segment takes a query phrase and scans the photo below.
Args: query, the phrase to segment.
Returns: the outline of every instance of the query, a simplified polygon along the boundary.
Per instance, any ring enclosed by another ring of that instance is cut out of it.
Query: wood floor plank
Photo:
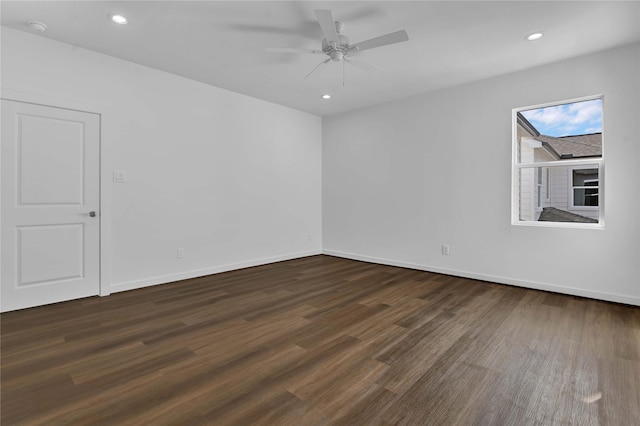
[[[1,425],[186,425],[458,425],[632,425],[640,418],[640,308],[394,267],[319,255],[119,293],[103,298],[89,298],[1,314]]]

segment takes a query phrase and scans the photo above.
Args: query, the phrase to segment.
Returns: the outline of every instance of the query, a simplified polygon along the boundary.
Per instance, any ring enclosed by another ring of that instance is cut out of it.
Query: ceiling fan
[[[322,39],[321,50],[290,48],[266,48],[267,52],[284,53],[317,54],[328,56],[305,76],[305,80],[308,77],[321,66],[331,61],[338,62],[342,62],[343,80],[342,82],[344,86],[344,65],[346,61],[358,61],[378,69],[380,68],[358,57],[353,55],[354,53],[408,40],[408,36],[407,31],[403,30],[377,37],[354,44],[349,44],[349,38],[341,33],[344,27],[344,23],[334,20],[332,12],[328,10],[315,10],[315,14],[321,28],[324,38]]]

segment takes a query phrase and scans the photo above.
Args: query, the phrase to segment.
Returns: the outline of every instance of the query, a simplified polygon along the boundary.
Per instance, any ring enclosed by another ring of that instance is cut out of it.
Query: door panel
[[[18,188],[19,204],[71,204],[82,205],[84,165],[83,147],[84,143],[84,123],[23,114],[17,114],[17,130],[20,135],[17,139],[19,178]]]
[[[1,162],[2,168],[1,277],[1,310],[7,311],[99,294],[99,213],[94,217],[87,215],[91,211],[99,212],[99,165],[100,116],[96,114],[6,100],[2,100],[2,139]]]
[[[17,245],[18,249],[18,276],[16,282],[17,287],[34,284],[50,284],[56,281],[78,279],[82,279],[84,275],[84,239],[83,224],[64,224],[60,225],[30,226],[18,227]]]

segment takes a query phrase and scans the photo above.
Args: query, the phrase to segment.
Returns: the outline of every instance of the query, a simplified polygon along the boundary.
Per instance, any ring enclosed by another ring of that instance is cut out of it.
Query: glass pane
[[[572,166],[556,165],[549,167],[521,167],[519,171],[518,193],[519,201],[518,217],[522,221],[571,222],[580,223],[598,223],[599,217],[598,205],[599,201],[599,195],[598,176],[599,170],[597,165],[589,164],[586,169],[573,169]],[[573,180],[574,181],[584,184],[580,186],[573,186]],[[537,179],[542,175],[542,183]]]
[[[536,190],[535,191],[536,181],[536,168],[520,168],[519,189],[519,219],[522,221],[533,221],[537,220],[534,207],[537,205],[535,198]]]
[[[542,200],[543,196],[542,191],[542,187],[543,186],[539,185],[537,187],[537,206],[539,209],[542,205]]]
[[[573,187],[588,186],[598,186],[598,168],[591,168],[589,169],[573,169]]]
[[[569,159],[592,158],[602,158],[602,99],[592,99],[585,101],[573,102],[519,111],[516,115],[516,137],[517,161],[521,164],[532,164],[542,162],[553,162]]]
[[[574,206],[598,206],[598,188],[575,188],[574,191]]]
[[[550,169],[548,168],[546,168],[546,197],[547,199],[550,198]]]
[[[518,191],[514,195],[514,207],[518,209],[516,215],[522,221],[536,221],[598,223],[600,219],[599,198],[599,191],[603,191],[603,180],[599,173],[601,167],[603,138],[602,129],[603,99],[599,98],[577,101],[569,101],[524,109],[516,110],[513,147],[516,155],[515,164],[518,174],[514,176],[514,184]]]

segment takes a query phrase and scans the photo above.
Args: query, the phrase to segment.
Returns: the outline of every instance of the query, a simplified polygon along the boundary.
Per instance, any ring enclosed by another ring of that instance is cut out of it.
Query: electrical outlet
[[[442,245],[442,255],[449,255],[450,253],[450,249],[449,245]]]
[[[184,258],[185,252],[184,253],[184,248],[178,248],[177,251],[177,258],[180,259]]]

